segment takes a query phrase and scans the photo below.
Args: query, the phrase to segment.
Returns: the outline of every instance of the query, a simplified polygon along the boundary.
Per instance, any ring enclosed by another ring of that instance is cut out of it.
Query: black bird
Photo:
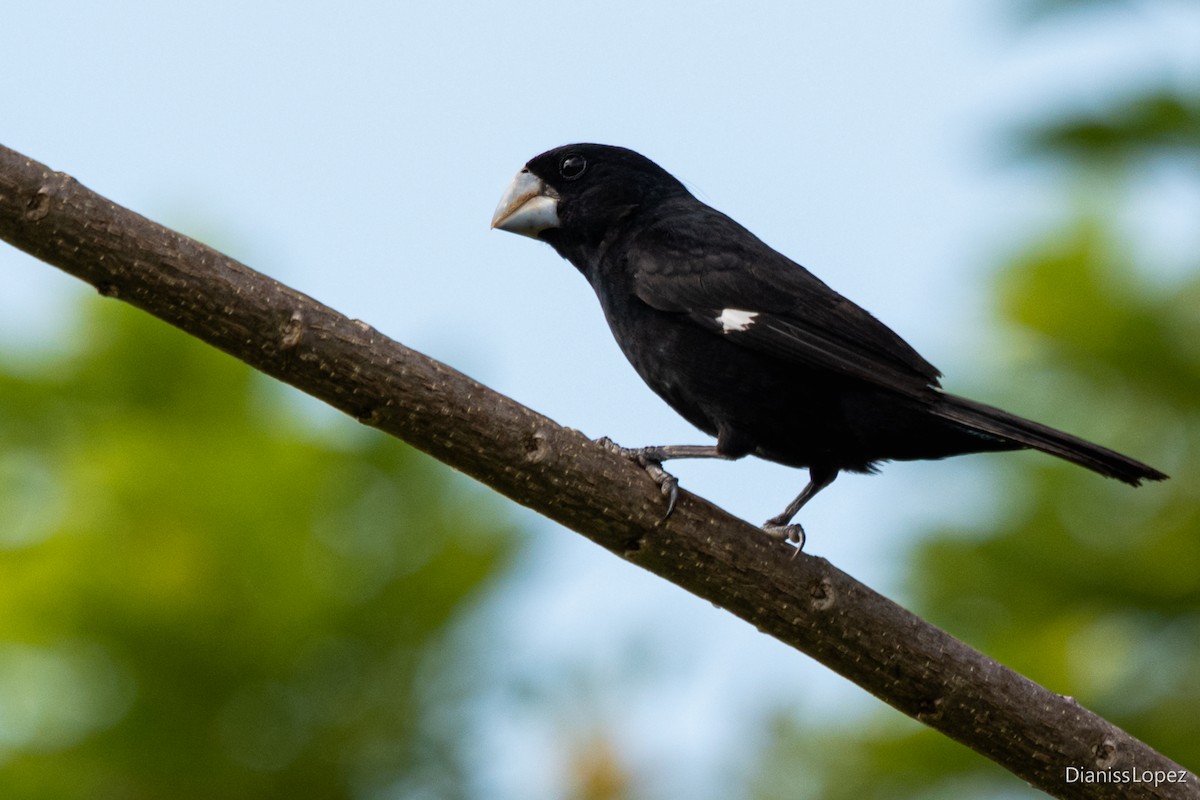
[[[670,458],[708,457],[734,459],[749,455],[809,470],[810,481],[796,499],[763,527],[771,534],[803,545],[803,529],[789,524],[800,508],[843,471],[873,472],[881,461],[943,458],[959,454],[1034,448],[1135,486],[1143,480],[1164,480],[1167,475],[1122,454],[993,407],[943,392],[939,371],[889,328],[725,215],[697,200],[683,184],[649,159],[628,149],[596,144],[573,144],[547,151],[528,162],[502,196],[491,226],[542,240],[581,271],[595,291],[617,342],[642,379],[685,419],[717,440],[716,445],[671,445],[622,451],[648,468],[674,503],[675,481],[660,466]]]

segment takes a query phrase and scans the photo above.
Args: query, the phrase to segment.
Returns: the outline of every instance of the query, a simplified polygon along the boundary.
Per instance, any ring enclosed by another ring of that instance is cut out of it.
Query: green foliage
[[[912,606],[927,619],[1052,690],[1068,695],[1185,765],[1200,763],[1200,619],[1200,498],[1193,478],[1200,470],[1200,374],[1195,335],[1200,279],[1166,291],[1137,281],[1090,220],[1028,251],[1002,276],[1005,313],[1044,337],[1010,376],[1020,376],[1012,395],[1045,397],[1044,415],[1062,420],[1062,408],[1085,409],[1069,427],[1165,467],[1175,480],[1133,491],[1067,464],[1037,456],[1007,456],[1009,469],[995,487],[1011,500],[1000,519],[981,520],[978,531],[939,531],[918,547],[910,573]],[[834,729],[784,720],[762,798],[785,797],[805,781],[821,790],[803,796],[839,798],[1019,797],[1020,785],[998,767],[917,723],[889,712],[867,725]]]
[[[1146,460],[1173,475],[1174,480],[1133,491],[1070,465],[1038,455],[1006,455],[994,486],[1009,502],[997,518],[980,520],[976,530],[936,531],[918,546],[910,571],[910,605],[929,620],[1052,690],[1069,695],[1183,765],[1200,765],[1200,492],[1195,475],[1200,474],[1200,251],[1190,276],[1169,283],[1136,267],[1135,250],[1115,232],[1118,225],[1089,198],[1074,219],[1032,238],[998,273],[999,310],[1018,332],[1012,368],[989,398]],[[891,711],[831,730],[825,721],[780,720],[776,746],[765,758],[759,797],[883,798],[1040,797],[983,757]],[[1022,153],[1053,159],[1062,165],[1068,195],[1080,185],[1095,187],[1117,207],[1138,170],[1149,162],[1192,178],[1200,152],[1200,94],[1147,89],[1099,113],[1052,120],[1021,137]],[[1043,12],[1110,6],[1116,2],[1043,0],[1025,5]]]
[[[454,668],[446,635],[511,551],[512,538],[475,504],[462,504],[463,483],[409,447],[340,419],[321,435],[289,408],[281,390],[239,363],[125,306],[94,301],[79,337],[85,348],[29,374],[0,374],[0,783],[7,798],[362,797],[384,786],[424,786],[447,798],[464,793],[445,711],[434,708]]]
[[[1089,381],[1110,382],[1112,391],[1123,382],[1135,388],[1142,402],[1154,401],[1181,410],[1192,407],[1200,393],[1200,347],[1200,280],[1168,285],[1158,284],[1137,273],[1132,266],[1134,257],[1108,229],[1112,222],[1084,215],[1068,226],[1040,238],[1015,258],[998,282],[1003,315],[1037,338],[1034,348],[1041,348],[1040,364],[1025,365],[1044,372],[1049,371],[1068,382],[1074,376]],[[1120,395],[1098,408],[1089,407],[1087,416],[1113,409],[1127,420],[1130,409],[1120,405]]]
[[[1018,137],[1018,148],[1023,154],[1076,159],[1093,168],[1113,166],[1114,162],[1160,157],[1181,156],[1192,161],[1193,169],[1200,158],[1200,96],[1187,96],[1171,89],[1151,89],[1139,93],[1098,113],[1066,119],[1028,131]]]
[[[1139,283],[1092,223],[1047,243],[1013,265],[1005,276],[1004,304],[1009,316],[1048,338],[1039,368],[1027,372],[1039,387],[1036,393],[1067,405],[1084,404],[1087,416],[1072,427],[1165,466],[1176,479],[1132,493],[1093,481],[1092,476],[1041,458],[1013,482],[1023,504],[992,524],[983,539],[970,542],[946,532],[923,546],[913,573],[923,576],[915,590],[934,617],[1006,663],[1061,693],[1070,694],[1185,764],[1200,762],[1200,717],[1180,710],[1200,708],[1200,676],[1191,666],[1200,661],[1200,501],[1193,476],[1200,472],[1200,318],[1200,277],[1168,289]]]

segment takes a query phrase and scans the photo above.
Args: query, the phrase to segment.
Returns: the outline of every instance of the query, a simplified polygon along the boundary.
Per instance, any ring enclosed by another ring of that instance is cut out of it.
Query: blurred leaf
[[[1135,159],[1166,157],[1184,157],[1192,168],[1200,167],[1200,95],[1184,95],[1169,89],[1143,91],[1097,114],[1077,114],[1035,126],[1015,136],[1015,143],[1021,156],[1066,157],[1105,166]]]
[[[1158,287],[1134,273],[1132,255],[1109,230],[1110,222],[1096,217],[1081,217],[1068,226],[1043,236],[1018,255],[1000,279],[1001,310],[1006,317],[1041,336],[1041,345],[1051,349],[1064,368],[1098,381],[1118,374],[1141,390],[1182,407],[1191,405],[1200,391],[1200,288],[1200,278],[1170,287]]]
[[[76,356],[27,375],[0,374],[0,778],[6,796],[29,798],[353,797],[390,785],[426,786],[442,798],[464,795],[454,738],[435,733],[424,698],[439,696],[431,677],[453,672],[421,668],[441,655],[447,632],[503,563],[512,539],[493,513],[462,502],[462,484],[443,468],[405,446],[346,420],[318,437],[283,407],[281,393],[247,367],[123,305],[91,304]]]

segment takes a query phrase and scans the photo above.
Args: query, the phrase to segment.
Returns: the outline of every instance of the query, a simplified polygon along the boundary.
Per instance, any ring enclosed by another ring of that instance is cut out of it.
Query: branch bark
[[[824,559],[800,554],[698,497],[682,491],[674,516],[663,523],[664,499],[643,470],[582,436],[443,365],[208,247],[112,203],[64,175],[0,145],[0,239],[95,286],[102,295],[122,299],[369,425],[403,440],[586,537],[619,556],[723,608],[826,665],[904,713],[983,754],[1040,789],[1062,798],[1200,798],[1200,780],[1193,774],[1072,700],[1050,691],[972,649],[846,575]],[[1109,774],[1106,781],[1087,780],[1101,771]],[[1080,770],[1074,782],[1068,768]]]

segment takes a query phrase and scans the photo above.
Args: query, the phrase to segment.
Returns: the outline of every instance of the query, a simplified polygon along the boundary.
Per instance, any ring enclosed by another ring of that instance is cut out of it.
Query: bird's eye
[[[587,165],[587,161],[582,155],[575,154],[565,156],[561,161],[559,167],[560,175],[567,180],[573,180],[578,178],[585,172]]]

